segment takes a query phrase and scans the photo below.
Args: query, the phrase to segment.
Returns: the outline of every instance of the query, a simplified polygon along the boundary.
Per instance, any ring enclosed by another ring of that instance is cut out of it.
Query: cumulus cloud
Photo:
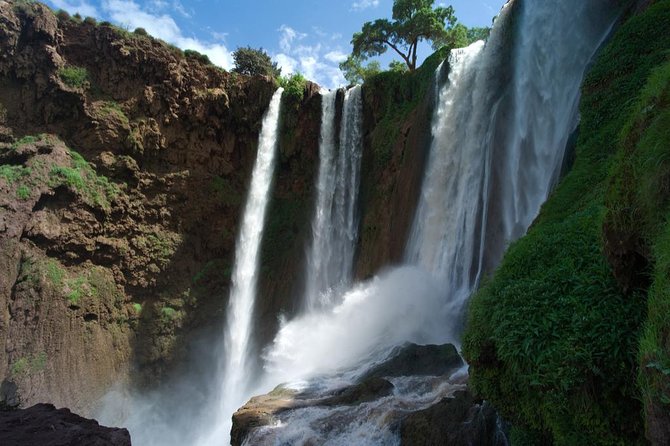
[[[279,35],[279,47],[282,51],[273,57],[274,60],[282,70],[283,75],[301,73],[308,79],[328,88],[333,88],[346,84],[345,80],[337,64],[348,57],[338,49],[329,47],[325,44],[313,41],[313,36],[296,30],[287,25],[283,25],[278,29]],[[329,39],[317,28],[312,30],[317,38]]]
[[[191,49],[207,55],[212,62],[224,68],[229,69],[233,66],[232,56],[224,44],[218,43],[204,42],[193,37],[185,36],[173,18],[167,14],[155,14],[145,11],[133,0],[105,0],[102,4],[103,9],[111,19],[130,29],[140,27],[144,28],[152,35],[175,45],[183,49]]]
[[[89,3],[85,0],[77,0],[73,1],[65,0],[51,0],[51,4],[53,4],[56,8],[61,9],[67,11],[71,13],[78,13],[83,16],[88,16],[93,17],[100,16],[95,6]]]
[[[358,11],[366,9],[373,7],[377,7],[379,4],[379,0],[359,0],[361,1],[356,1],[352,3],[352,9]]]

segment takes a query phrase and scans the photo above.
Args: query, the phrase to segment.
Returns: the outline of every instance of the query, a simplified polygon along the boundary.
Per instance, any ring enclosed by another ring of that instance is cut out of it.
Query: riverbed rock
[[[72,413],[67,409],[56,409],[52,404],[37,404],[27,409],[0,411],[0,444],[8,446],[125,446],[131,446],[131,440],[129,432],[125,429],[100,426],[97,421],[84,418]]]

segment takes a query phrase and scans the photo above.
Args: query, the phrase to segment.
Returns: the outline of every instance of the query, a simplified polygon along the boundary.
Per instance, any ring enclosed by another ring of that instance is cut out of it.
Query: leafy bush
[[[196,60],[206,65],[210,65],[212,64],[208,56],[204,54],[199,53],[199,52],[194,50],[186,49],[183,53],[185,57],[189,59]]]
[[[73,66],[67,66],[58,70],[57,74],[64,84],[70,87],[75,88],[82,88],[88,83],[89,79],[89,74],[86,68]]]
[[[302,74],[297,73],[287,77],[280,77],[279,82],[280,86],[284,88],[284,94],[298,101],[302,100],[304,96],[306,85],[307,80]]]
[[[88,25],[95,26],[96,26],[97,22],[95,18],[87,16],[84,20],[84,23]]]
[[[281,74],[281,70],[276,63],[273,63],[270,57],[262,48],[256,49],[249,47],[238,47],[233,53],[234,65],[233,72],[250,76],[269,76],[277,79]]]
[[[135,34],[141,36],[148,36],[148,34],[145,28],[139,27],[133,31],[134,33]]]
[[[56,14],[56,16],[60,22],[65,22],[72,19],[71,18],[70,14],[66,11],[62,9],[59,9]]]

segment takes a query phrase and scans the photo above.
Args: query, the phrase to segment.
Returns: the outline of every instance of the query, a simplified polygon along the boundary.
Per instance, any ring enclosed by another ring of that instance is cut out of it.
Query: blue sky
[[[109,21],[132,30],[141,26],[151,34],[184,49],[194,49],[208,55],[213,62],[227,69],[232,67],[231,52],[240,46],[262,47],[280,64],[283,74],[299,72],[327,88],[346,84],[337,66],[351,50],[350,40],[353,33],[360,30],[364,22],[390,16],[393,0],[199,0],[189,2],[177,0],[46,0],[50,7]],[[458,19],[467,26],[488,26],[506,0],[458,0],[446,1],[436,0],[436,5],[450,4],[455,8]],[[419,54],[421,60],[432,52],[426,44]],[[385,67],[391,59],[389,52],[381,61]]]

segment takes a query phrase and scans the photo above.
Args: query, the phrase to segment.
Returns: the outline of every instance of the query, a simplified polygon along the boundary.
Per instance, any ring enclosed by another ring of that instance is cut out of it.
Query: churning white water
[[[224,347],[221,355],[223,362],[220,393],[218,397],[218,414],[219,422],[212,433],[199,444],[206,445],[219,445],[228,443],[232,413],[246,401],[251,384],[248,378],[253,375],[248,363],[249,344],[251,336],[252,319],[258,276],[258,257],[273,174],[274,170],[281,100],[283,89],[279,88],[274,94],[263,120],[258,146],[257,158],[253,169],[251,183],[245,207],[239,236],[236,246],[235,262],[232,277],[232,286],[226,318],[224,338]]]
[[[336,141],[336,105],[337,91],[322,92],[322,116],[319,152],[320,159],[317,186],[317,199],[312,226],[312,244],[307,257],[307,276],[305,290],[305,307],[307,311],[328,307],[333,297],[350,286],[355,248],[358,237],[359,219],[357,209],[357,203],[360,180],[360,170],[362,147],[362,100],[361,87],[357,86],[345,92],[339,136]]]

